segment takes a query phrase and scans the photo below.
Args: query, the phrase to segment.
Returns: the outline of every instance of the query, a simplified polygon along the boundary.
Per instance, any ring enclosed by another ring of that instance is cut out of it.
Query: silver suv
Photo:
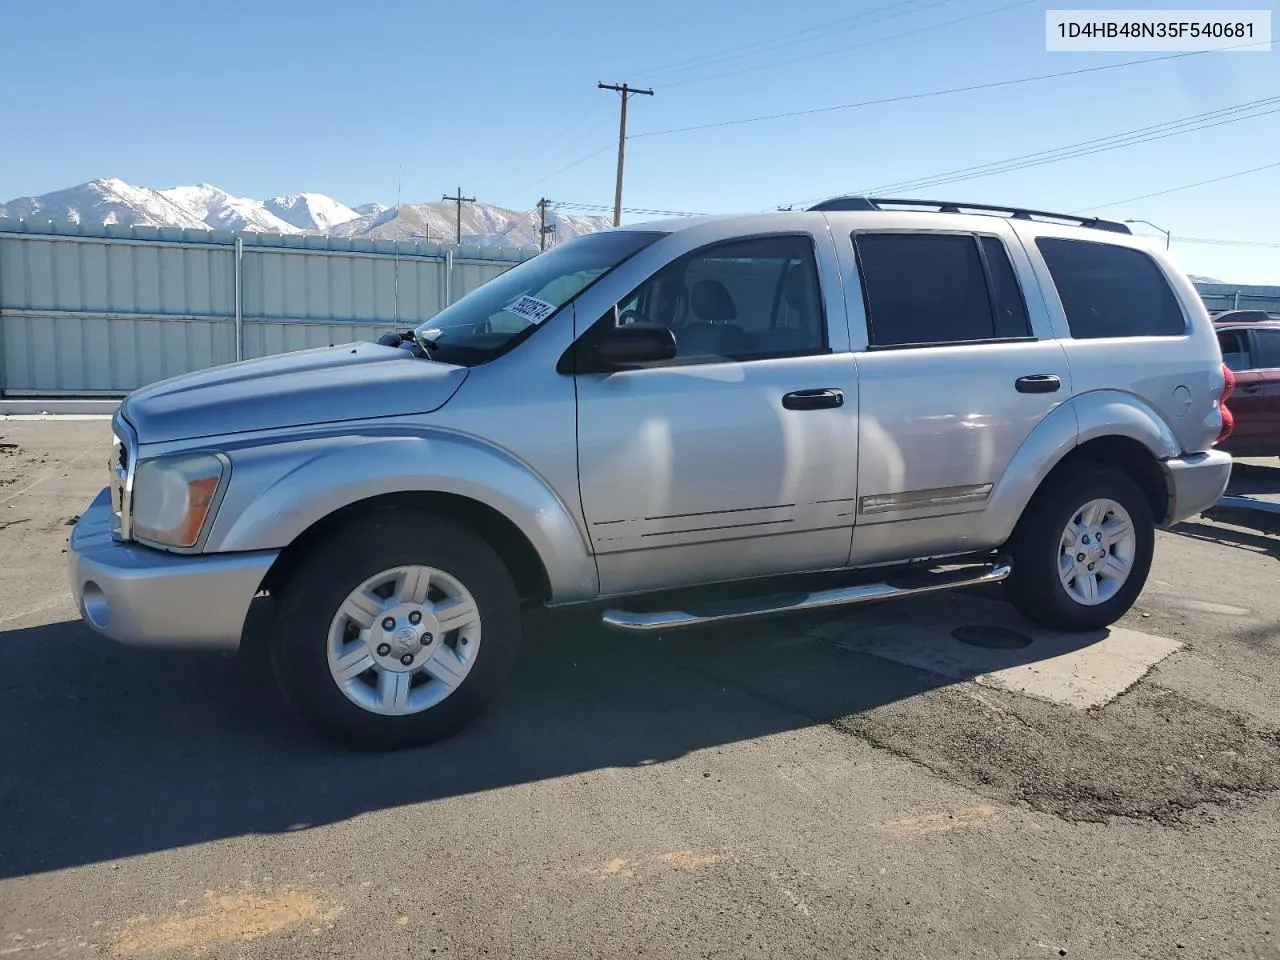
[[[604,623],[621,630],[652,631],[1004,580],[1010,600],[1029,618],[1062,631],[1099,628],[1121,617],[1145,585],[1157,525],[1170,525],[1215,503],[1228,481],[1232,459],[1217,449],[1228,382],[1210,320],[1190,282],[1166,256],[1110,222],[969,205],[841,198],[809,211],[651,223],[583,236],[518,265],[413,330],[372,342],[305,351],[193,373],[134,392],[115,416],[111,482],[77,523],[70,545],[72,585],[85,621],[122,643],[189,648],[237,648],[252,599],[265,592],[277,601],[271,660],[284,696],[315,728],[354,748],[391,748],[430,741],[460,729],[492,700],[517,653],[523,604],[600,604]],[[827,572],[818,586],[780,594],[779,575]],[[675,603],[671,590],[695,586],[698,603]],[[730,581],[735,600],[716,595]]]

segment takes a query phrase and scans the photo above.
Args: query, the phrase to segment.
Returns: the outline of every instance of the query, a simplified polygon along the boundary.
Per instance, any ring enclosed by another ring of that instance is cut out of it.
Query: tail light
[[[1222,421],[1222,428],[1216,442],[1220,442],[1229,437],[1234,428],[1234,417],[1227,405],[1227,401],[1234,391],[1236,384],[1236,378],[1234,372],[1224,364],[1222,368],[1224,379],[1224,384],[1222,392],[1219,398],[1219,404]]]

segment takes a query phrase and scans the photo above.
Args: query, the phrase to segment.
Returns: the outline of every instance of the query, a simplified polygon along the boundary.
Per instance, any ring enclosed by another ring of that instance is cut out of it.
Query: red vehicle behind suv
[[[1234,431],[1217,446],[1235,456],[1280,456],[1280,320],[1259,311],[1231,311],[1213,318],[1224,362],[1236,374],[1236,385],[1229,401],[1229,408],[1234,417]]]

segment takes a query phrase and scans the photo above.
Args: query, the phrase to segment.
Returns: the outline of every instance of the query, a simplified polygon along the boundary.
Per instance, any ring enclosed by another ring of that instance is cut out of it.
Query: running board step
[[[606,627],[629,632],[649,632],[737,621],[775,614],[792,613],[923,594],[1002,581],[1011,574],[1010,562],[1002,560],[998,563],[923,575],[909,585],[884,582],[869,583],[802,593],[779,594],[743,599],[690,604],[682,609],[656,612],[643,612],[609,609],[602,614],[601,621]]]

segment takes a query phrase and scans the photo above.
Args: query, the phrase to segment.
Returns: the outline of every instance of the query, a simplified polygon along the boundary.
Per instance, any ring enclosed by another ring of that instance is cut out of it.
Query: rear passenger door
[[[1222,449],[1237,455],[1250,455],[1257,444],[1265,441],[1269,417],[1266,375],[1260,368],[1260,358],[1249,327],[1221,329],[1217,333],[1224,364],[1236,374],[1236,387],[1227,405],[1233,415],[1234,427],[1230,436],[1219,444]]]
[[[1256,327],[1253,332],[1264,402],[1263,417],[1263,443],[1269,450],[1268,455],[1280,455],[1280,328]]]
[[[1099,231],[1072,231],[1078,234],[1097,234],[1103,239],[1037,234],[1029,226],[1018,229],[1047,272],[1042,289],[1061,331],[1077,397],[1097,391],[1118,391],[1137,396],[1157,413],[1184,451],[1204,450],[1214,438],[1205,421],[1216,398],[1219,370],[1207,329],[1192,322],[1192,312],[1204,309],[1191,285],[1160,252],[1141,249],[1125,236],[1111,242]]]
[[[1071,395],[1068,365],[1061,345],[1054,339],[1042,308],[1029,312],[1017,274],[1031,275],[1025,254],[1005,225],[995,222],[989,231],[855,230],[851,236],[866,315],[866,348],[858,356],[860,400],[858,503],[850,562],[857,564],[956,553],[993,546],[977,539],[988,499],[1023,441],[1051,411]]]

